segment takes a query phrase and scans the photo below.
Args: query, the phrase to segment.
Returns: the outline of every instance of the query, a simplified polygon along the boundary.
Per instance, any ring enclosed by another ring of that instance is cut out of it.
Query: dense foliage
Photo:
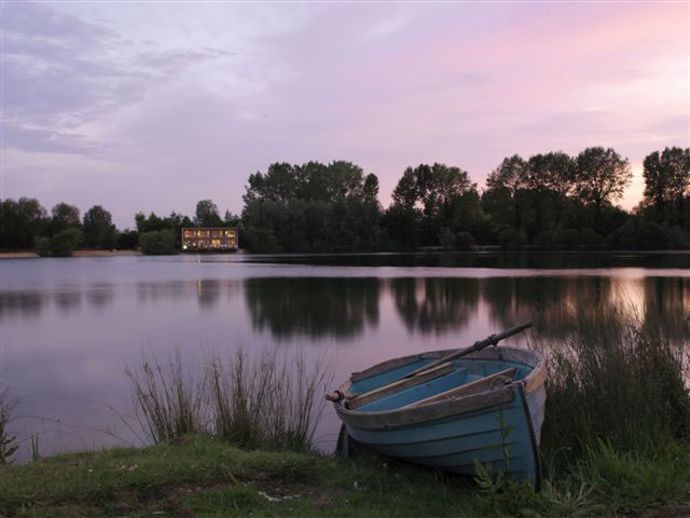
[[[151,231],[140,234],[139,241],[139,245],[144,253],[150,255],[164,255],[175,254],[179,250],[176,245],[175,236],[171,230],[167,229],[156,231]]]
[[[374,174],[365,175],[362,169],[349,162],[337,161],[326,165],[316,162],[311,162],[301,165],[292,165],[285,163],[272,164],[266,173],[257,172],[249,177],[242,216],[243,230],[249,249],[259,252],[346,252],[376,249],[382,247],[380,223],[382,212],[377,199],[378,191],[378,179]]]
[[[241,217],[227,210],[222,218],[217,205],[210,198],[197,202],[194,218],[175,212],[166,217],[140,212],[135,215],[136,230],[117,231],[108,212],[100,206],[91,207],[80,222],[79,209],[64,202],[54,206],[49,214],[36,199],[27,198],[0,200],[0,249],[17,250],[36,247],[49,255],[70,229],[83,232],[83,245],[90,248],[136,248],[143,233],[167,231],[173,236],[175,249],[181,249],[181,228],[228,226],[239,228],[240,247],[255,252],[342,252],[414,250],[423,247],[466,250],[478,245],[497,245],[505,249],[534,248],[545,249],[584,248],[659,249],[690,247],[690,150],[674,147],[650,153],[644,160],[645,197],[631,213],[616,206],[633,177],[627,160],[611,148],[589,147],[574,157],[560,151],[537,154],[526,159],[517,155],[506,157],[489,175],[481,192],[466,171],[454,166],[437,163],[407,167],[394,190],[390,206],[385,211],[378,202],[379,178],[347,160],[325,164],[313,161],[304,164],[272,163],[266,171],[249,175]]]

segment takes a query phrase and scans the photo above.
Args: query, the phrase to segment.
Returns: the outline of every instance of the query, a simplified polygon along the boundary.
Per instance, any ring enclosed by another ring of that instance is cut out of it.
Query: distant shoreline
[[[142,252],[135,250],[75,250],[72,255],[72,257],[103,257],[126,256],[138,256],[143,255]],[[22,252],[0,252],[0,260],[5,259],[17,259],[40,258],[38,254],[26,251]]]
[[[636,254],[647,255],[666,254],[673,255],[690,253],[690,249],[665,249],[651,250],[641,249],[637,250],[592,248],[588,249],[548,249],[526,248],[515,250],[503,250],[491,247],[483,247],[473,250],[452,250],[446,251],[435,249],[424,249],[413,251],[362,252],[346,253],[258,253],[253,255],[268,257],[337,256],[396,255],[406,255],[410,256],[444,254],[480,255],[491,254],[519,254],[523,253],[534,254],[601,254],[605,253],[622,254]],[[141,251],[135,250],[75,250],[71,257],[93,257],[146,256]],[[41,257],[33,251],[16,251],[14,252],[0,252],[0,260],[15,259],[37,259]],[[240,250],[236,253],[245,254],[246,250]],[[190,255],[188,254],[175,254],[179,255]]]

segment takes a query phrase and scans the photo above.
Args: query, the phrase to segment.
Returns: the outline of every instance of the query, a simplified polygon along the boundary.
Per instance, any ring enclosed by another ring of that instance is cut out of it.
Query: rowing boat
[[[542,423],[544,418],[546,367],[544,360],[534,352],[512,347],[477,348],[477,344],[465,351],[449,350],[428,352],[389,360],[352,375],[335,391],[327,395],[344,425],[340,448],[347,451],[349,441],[371,448],[383,454],[413,463],[436,467],[459,474],[476,475],[477,465],[485,465],[493,475],[501,473],[511,478],[528,480],[536,489],[540,483],[539,447]],[[492,336],[494,347],[500,337]]]

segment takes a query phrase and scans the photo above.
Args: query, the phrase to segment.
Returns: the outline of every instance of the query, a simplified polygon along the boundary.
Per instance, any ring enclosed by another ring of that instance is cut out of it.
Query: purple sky
[[[70,202],[85,210],[95,203],[107,207],[119,227],[133,226],[133,214],[140,210],[167,214],[174,209],[192,215],[197,199],[212,198],[221,209],[239,212],[247,176],[274,161],[350,160],[379,175],[384,206],[405,166],[436,160],[465,168],[479,185],[504,156],[561,149],[573,154],[590,145],[612,146],[630,159],[636,177],[621,205],[630,208],[638,202],[642,192],[641,161],[650,151],[672,145],[687,147],[690,141],[690,8],[688,3],[584,3],[283,3],[1,2],[1,197],[35,196],[49,209],[58,201]]]

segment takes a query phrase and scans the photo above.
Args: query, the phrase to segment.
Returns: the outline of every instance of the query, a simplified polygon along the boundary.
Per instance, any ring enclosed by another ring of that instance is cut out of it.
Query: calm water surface
[[[124,369],[137,366],[144,355],[165,359],[179,351],[189,369],[198,368],[209,355],[231,356],[239,347],[252,354],[276,350],[291,357],[301,351],[311,362],[324,357],[334,365],[334,386],[352,372],[391,357],[427,350],[468,345],[479,338],[530,318],[536,328],[517,342],[539,340],[557,347],[568,324],[600,304],[612,306],[623,303],[645,315],[660,313],[666,333],[683,342],[690,338],[690,253],[671,254],[601,254],[519,255],[497,254],[334,256],[183,256],[5,260],[0,262],[0,380],[19,400],[13,429],[22,440],[21,456],[26,458],[30,433],[39,433],[42,453],[95,448],[114,443],[137,443],[136,437],[121,419],[133,415],[132,397]],[[318,433],[319,446],[331,449],[339,423],[329,407]]]

